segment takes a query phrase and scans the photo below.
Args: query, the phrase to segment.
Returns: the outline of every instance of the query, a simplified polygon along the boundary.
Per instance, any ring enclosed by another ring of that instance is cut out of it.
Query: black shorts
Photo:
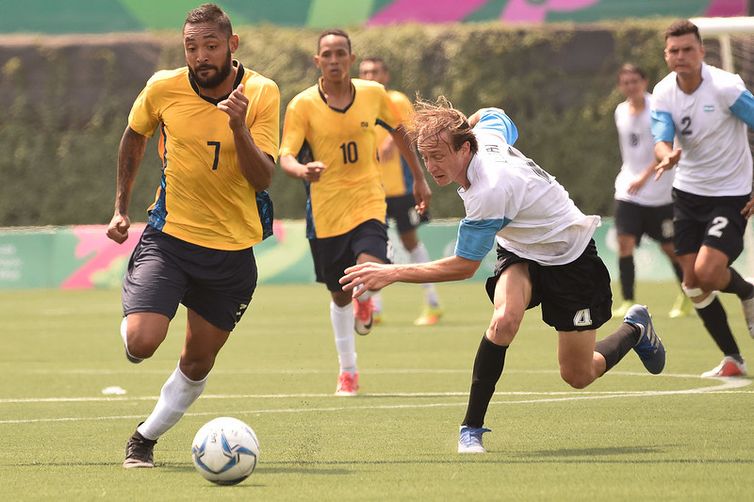
[[[403,234],[416,228],[422,223],[426,223],[430,219],[428,213],[421,215],[415,209],[415,200],[413,194],[405,194],[407,195],[386,198],[387,208],[387,218],[395,220],[397,229],[399,234]]]
[[[565,265],[555,266],[543,266],[533,261],[522,258],[499,246],[497,248],[497,260],[494,275],[487,279],[485,287],[490,300],[494,302],[495,287],[503,271],[515,263],[528,263],[529,272],[532,286],[532,295],[527,310],[542,304],[542,321],[560,331],[583,331],[597,329],[611,318],[612,297],[609,272],[598,255],[595,243],[591,240],[584,252],[574,261]]]
[[[618,235],[630,235],[635,236],[637,247],[640,243],[641,237],[645,234],[656,241],[662,243],[670,243],[673,238],[673,204],[657,206],[645,206],[626,201],[616,200],[615,209],[615,225]]]
[[[731,264],[743,251],[743,238],[746,227],[746,219],[740,212],[749,200],[750,195],[710,197],[692,194],[674,188],[672,192],[674,201],[674,224],[675,232],[674,241],[675,251],[677,255],[697,253],[702,245],[714,248],[726,254]]]
[[[130,259],[122,288],[123,315],[140,312],[161,313],[172,320],[180,303],[198,314],[213,325],[225,331],[232,331],[250,303],[257,281],[257,269],[252,248],[235,251],[216,250],[192,244],[159,231],[147,225]]]
[[[357,257],[362,253],[366,253],[375,257],[385,263],[389,263],[387,253],[388,241],[386,224],[373,219],[362,223],[347,233],[333,237],[313,239],[309,240],[317,282],[325,283],[330,292],[342,291],[342,286],[338,281],[344,274],[345,269],[356,264]]]

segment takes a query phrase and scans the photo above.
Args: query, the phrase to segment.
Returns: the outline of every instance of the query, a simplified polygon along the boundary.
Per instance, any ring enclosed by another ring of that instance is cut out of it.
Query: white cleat
[[[747,369],[745,363],[739,363],[735,358],[726,355],[718,366],[706,372],[702,373],[701,377],[742,377],[747,375]]]

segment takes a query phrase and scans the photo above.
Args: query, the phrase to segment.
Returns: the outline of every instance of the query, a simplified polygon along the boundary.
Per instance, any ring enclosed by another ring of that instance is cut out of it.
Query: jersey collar
[[[346,113],[353,104],[355,100],[356,89],[352,81],[350,82],[351,88],[351,96],[352,98],[350,102],[345,108],[341,109],[331,106],[327,102],[327,100],[323,88],[323,79],[324,78],[320,77],[317,84],[319,95],[322,100],[328,107],[334,111],[341,113]]]
[[[227,94],[218,98],[209,97],[201,94],[200,89],[190,72],[188,72],[188,76],[191,87],[200,98],[214,105],[216,105],[229,97],[230,93]],[[236,78],[232,87],[234,89],[241,83],[245,72],[243,65],[238,60],[233,60],[231,64],[237,68]]]

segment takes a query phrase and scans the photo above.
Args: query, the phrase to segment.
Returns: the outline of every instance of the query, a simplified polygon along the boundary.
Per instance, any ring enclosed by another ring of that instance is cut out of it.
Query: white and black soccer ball
[[[219,417],[208,422],[199,429],[194,438],[192,446],[192,456],[195,467],[203,477],[214,483],[222,485],[233,485],[239,483],[252,474],[257,464],[260,452],[258,440],[253,430],[246,424],[240,420],[230,417]]]

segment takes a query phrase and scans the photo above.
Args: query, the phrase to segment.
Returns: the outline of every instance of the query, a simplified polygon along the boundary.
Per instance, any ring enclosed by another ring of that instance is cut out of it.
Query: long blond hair
[[[442,141],[441,134],[447,132],[450,139],[449,146],[457,152],[467,140],[471,147],[471,153],[475,154],[478,149],[478,143],[466,116],[460,111],[454,108],[449,100],[444,96],[440,96],[433,102],[417,98],[415,105],[415,112],[407,128],[410,136],[420,149],[432,148]]]

